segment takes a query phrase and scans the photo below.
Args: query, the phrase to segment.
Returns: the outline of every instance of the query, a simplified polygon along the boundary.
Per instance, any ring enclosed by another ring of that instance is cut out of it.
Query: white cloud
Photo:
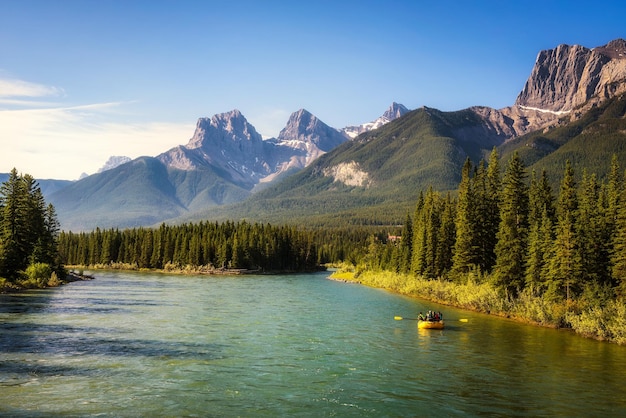
[[[20,172],[30,174],[37,178],[76,179],[84,172],[91,174],[97,171],[111,155],[123,155],[133,158],[144,155],[154,156],[180,144],[185,144],[192,135],[194,127],[194,123],[120,123],[110,116],[114,113],[118,113],[125,103],[100,103],[80,106],[13,110],[0,110],[0,140],[3,151],[0,155],[0,172],[9,172],[14,166]]]
[[[63,89],[51,86],[46,86],[44,85],[16,79],[0,79],[0,97],[4,98],[7,97],[35,97],[58,96],[63,96],[64,93]]]
[[[125,122],[129,119],[127,110],[135,102],[116,102],[68,105],[46,101],[46,98],[65,99],[65,91],[61,88],[0,76],[0,172],[8,172],[15,167],[20,172],[30,174],[39,179],[77,179],[83,173],[94,173],[113,155],[122,155],[134,158],[145,155],[155,156],[177,145],[186,143],[193,133],[194,123]]]

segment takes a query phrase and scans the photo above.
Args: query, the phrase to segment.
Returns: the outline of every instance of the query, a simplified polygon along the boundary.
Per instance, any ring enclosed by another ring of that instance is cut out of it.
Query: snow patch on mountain
[[[110,156],[108,160],[106,162],[97,172],[97,173],[101,173],[105,171],[110,170],[119,166],[126,163],[131,161],[131,158],[124,156]]]
[[[547,109],[542,109],[534,107],[518,105],[521,109],[526,110],[531,110],[544,113],[548,113],[556,115],[565,115],[571,113],[571,110],[567,110],[555,111]]]
[[[373,121],[356,126],[349,126],[342,129],[343,133],[351,139],[355,138],[362,133],[371,131],[378,128],[400,117],[409,112],[409,110],[404,105],[393,102],[392,104],[382,116]]]

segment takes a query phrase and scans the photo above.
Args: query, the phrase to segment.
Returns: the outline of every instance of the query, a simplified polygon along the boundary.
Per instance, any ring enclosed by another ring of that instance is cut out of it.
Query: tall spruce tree
[[[576,219],[576,230],[578,238],[581,267],[581,285],[607,283],[610,277],[609,264],[609,247],[606,234],[606,213],[607,206],[606,197],[596,179],[595,173],[588,176],[585,172],[579,193],[579,200],[578,215]]]
[[[425,208],[425,200],[424,193],[420,191],[413,218],[413,244],[411,260],[411,273],[415,275],[422,275],[424,271],[426,263],[426,237]]]
[[[615,227],[612,238],[611,259],[611,269],[612,277],[615,281],[617,297],[626,302],[626,174],[625,180],[622,184],[618,200],[616,198]]]
[[[442,203],[443,207],[440,211],[440,228],[438,234],[436,258],[436,274],[438,277],[446,275],[452,267],[453,250],[455,241],[456,229],[455,223],[456,213],[456,203],[448,192]]]
[[[541,293],[544,289],[547,261],[546,254],[548,254],[553,241],[553,232],[554,204],[551,190],[545,169],[538,180],[535,170],[532,172],[529,190],[529,228],[528,249],[526,259],[526,275],[525,279],[526,285],[535,294]]]
[[[425,200],[423,221],[425,234],[424,233],[425,242],[423,248],[425,262],[422,274],[428,278],[435,278],[441,273],[437,267],[437,256],[438,240],[441,238],[439,234],[441,221],[441,207],[439,195],[430,188]]]
[[[568,300],[572,297],[572,290],[576,285],[581,273],[581,267],[578,237],[576,229],[576,219],[578,212],[577,186],[575,181],[574,172],[571,162],[567,160],[564,174],[561,184],[557,207],[557,221],[550,263],[547,295],[552,299],[564,298]]]
[[[491,270],[495,264],[496,259],[495,252],[495,248],[497,241],[497,234],[499,229],[500,215],[501,176],[499,155],[495,146],[489,158],[486,176],[486,194],[484,197],[486,204],[484,205],[485,215],[483,216],[484,222],[482,226],[483,231],[483,267],[487,272]]]
[[[528,234],[528,187],[525,182],[526,176],[525,168],[517,152],[515,152],[509,161],[503,180],[503,185],[500,204],[500,223],[497,237],[498,241],[495,248],[496,262],[494,269],[493,279],[496,286],[504,290],[511,295],[515,295],[524,287],[525,262]]]
[[[399,247],[398,272],[405,273],[409,273],[411,269],[411,261],[413,242],[413,225],[411,217],[408,211],[406,217],[403,227],[401,231],[401,237]]]
[[[475,201],[472,188],[471,176],[472,166],[471,162],[468,157],[465,162],[462,171],[461,180],[458,191],[458,198],[456,218],[456,239],[454,249],[453,264],[451,273],[455,279],[462,280],[463,276],[471,270],[476,261],[474,243],[475,236],[474,223]]]

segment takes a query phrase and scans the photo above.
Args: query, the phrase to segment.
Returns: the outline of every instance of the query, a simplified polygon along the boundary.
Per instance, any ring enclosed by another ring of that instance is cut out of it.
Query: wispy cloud
[[[179,123],[136,122],[120,123],[118,119],[126,120],[134,102],[118,102],[96,103],[66,106],[29,99],[63,94],[63,90],[27,82],[0,80],[0,103],[12,103],[19,106],[0,110],[0,141],[3,151],[0,155],[0,172],[9,172],[14,166],[19,171],[40,178],[76,179],[84,172],[90,174],[96,172],[111,155],[123,155],[133,158],[144,155],[154,156],[177,145],[186,143],[193,133],[193,123]],[[6,97],[18,97],[26,99],[14,100]]]
[[[0,78],[0,98],[13,97],[39,97],[58,96],[62,96],[65,94],[63,89],[52,86],[48,86],[36,83],[15,79],[4,79]]]

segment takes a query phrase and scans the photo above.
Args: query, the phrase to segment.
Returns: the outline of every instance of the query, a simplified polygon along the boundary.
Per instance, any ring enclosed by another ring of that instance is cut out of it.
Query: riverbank
[[[96,278],[94,276],[81,273],[77,273],[74,271],[69,271],[63,279],[59,279],[55,276],[43,281],[23,280],[15,282],[10,282],[6,279],[0,278],[0,293],[13,293],[35,288],[43,288],[56,287],[74,282],[92,280]]]
[[[361,272],[357,274],[350,271],[340,270],[331,274],[330,279],[346,282],[353,282],[372,287],[385,289],[408,296],[476,312],[499,316],[526,323],[544,327],[570,329],[582,336],[626,346],[626,303],[611,301],[602,306],[581,301],[564,301],[560,303],[553,303],[528,293],[522,293],[516,299],[505,298],[493,287],[487,283],[477,283],[471,280],[462,285],[443,280],[429,280],[417,278],[413,276],[383,271],[379,272]]]
[[[294,274],[303,273],[309,273],[312,271],[293,272],[295,271],[270,271],[260,268],[251,269],[239,268],[216,268],[212,266],[197,266],[187,265],[183,267],[172,264],[168,264],[162,269],[157,269],[139,268],[136,264],[118,263],[111,263],[107,264],[97,264],[85,266],[79,265],[65,266],[69,269],[82,271],[85,270],[121,271],[138,272],[145,272],[166,274],[187,275],[210,275],[223,276],[252,275]],[[327,269],[324,267],[320,267],[319,272]]]

